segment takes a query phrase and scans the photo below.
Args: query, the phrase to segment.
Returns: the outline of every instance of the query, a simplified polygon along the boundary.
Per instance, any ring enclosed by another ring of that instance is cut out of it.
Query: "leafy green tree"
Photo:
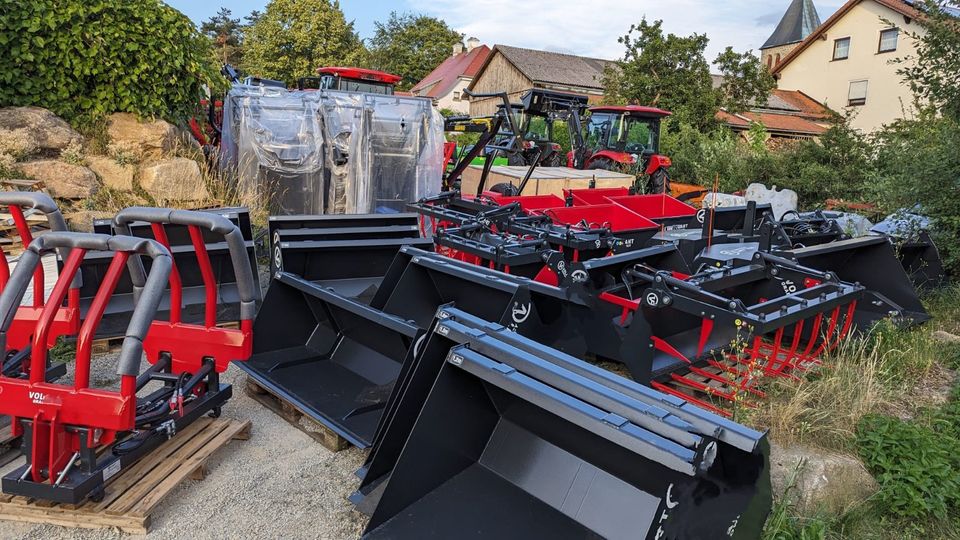
[[[0,0],[0,106],[34,105],[47,108],[74,123],[87,123],[112,112],[127,112],[179,121],[191,116],[207,85],[214,88],[223,82],[213,61],[211,44],[185,15],[157,0]]]
[[[775,83],[756,58],[750,53],[736,54],[731,48],[724,51],[716,60],[724,77],[723,83],[715,89],[705,53],[709,40],[705,34],[693,34],[687,37],[664,33],[661,20],[650,23],[644,18],[640,23],[632,26],[627,34],[617,40],[626,47],[623,58],[605,70],[604,83],[607,99],[612,102],[629,103],[656,106],[672,111],[680,123],[690,123],[702,129],[715,126],[715,113],[722,106],[742,111],[750,102],[763,102]]]
[[[315,75],[317,67],[332,65],[362,65],[366,59],[366,51],[351,22],[347,22],[337,0],[272,0],[267,5],[264,12],[255,18],[255,23],[245,32],[243,68],[246,72],[258,76],[284,81],[290,84],[300,77]]]
[[[944,114],[960,121],[960,49],[960,21],[954,15],[960,8],[960,0],[925,0],[919,6],[925,13],[924,18],[917,20],[926,31],[923,35],[912,35],[917,47],[915,56],[898,59],[902,66],[898,71],[908,82],[916,96],[934,105]]]
[[[371,42],[371,53],[373,64],[376,68],[402,76],[404,80],[397,86],[402,89],[408,89],[421,80],[449,56],[453,45],[461,42],[463,36],[449,27],[444,21],[424,15],[405,14],[399,15],[392,11],[386,22],[375,22],[376,30]]]
[[[240,18],[233,18],[231,10],[222,7],[217,14],[201,24],[200,30],[214,42],[218,52],[217,57],[219,61],[235,65],[239,64],[242,57],[243,26]]]
[[[776,87],[776,81],[758,56],[754,55],[752,51],[737,54],[732,47],[728,47],[715,59],[714,63],[722,76],[723,80],[719,87],[719,105],[731,113],[739,113],[747,110],[753,105],[766,106],[770,92]]]

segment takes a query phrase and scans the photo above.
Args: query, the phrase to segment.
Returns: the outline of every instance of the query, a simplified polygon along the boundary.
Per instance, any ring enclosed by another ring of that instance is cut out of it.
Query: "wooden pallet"
[[[315,421],[306,413],[248,377],[245,389],[246,394],[269,409],[292,425],[305,433],[329,450],[336,452],[344,450],[351,445],[348,441],[325,426]]]
[[[0,213],[0,249],[2,249],[4,255],[15,256],[21,254],[24,249],[23,240],[20,236],[10,213]],[[49,227],[46,216],[40,213],[31,213],[27,211],[24,216],[34,238],[48,231]]]
[[[88,501],[78,506],[60,504],[9,495],[0,495],[0,520],[48,524],[72,527],[97,529],[114,527],[131,534],[146,534],[150,526],[151,512],[185,479],[203,479],[206,473],[205,464],[212,454],[232,441],[249,439],[251,422],[203,417],[192,424],[135,464],[111,479],[107,486],[104,499],[99,502]]]

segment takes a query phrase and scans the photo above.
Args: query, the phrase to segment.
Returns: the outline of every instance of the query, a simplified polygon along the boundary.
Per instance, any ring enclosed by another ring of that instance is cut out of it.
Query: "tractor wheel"
[[[514,153],[507,156],[507,162],[508,166],[530,166],[527,162],[526,158],[523,154],[518,152],[519,153]]]
[[[591,163],[586,169],[593,170],[605,170],[618,172],[622,172],[623,167],[618,163],[606,158],[598,158]]]
[[[670,195],[671,191],[670,180],[668,172],[663,168],[657,170],[650,176],[647,188],[648,188],[648,193],[655,194],[665,194]]]
[[[490,191],[501,194],[501,195],[510,197],[519,195],[517,187],[512,184],[508,183],[500,183],[490,188]]]
[[[553,152],[550,157],[540,164],[545,167],[560,167],[565,166],[565,157],[558,152]]]

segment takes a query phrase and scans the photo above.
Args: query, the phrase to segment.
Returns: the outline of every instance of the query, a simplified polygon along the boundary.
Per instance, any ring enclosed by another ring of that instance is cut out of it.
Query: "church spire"
[[[821,23],[817,10],[812,0],[793,0],[776,29],[760,49],[762,50],[800,42],[813,32]]]

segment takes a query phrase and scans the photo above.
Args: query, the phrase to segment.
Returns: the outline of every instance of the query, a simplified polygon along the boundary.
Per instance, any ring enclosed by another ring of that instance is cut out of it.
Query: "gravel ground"
[[[363,452],[353,448],[334,454],[250,398],[243,392],[245,373],[232,366],[220,380],[234,385],[234,394],[222,412],[225,417],[252,421],[252,437],[246,441],[236,441],[215,453],[208,462],[208,476],[202,481],[185,480],[154,510],[150,532],[146,537],[152,539],[212,539],[235,538],[331,539],[358,538],[367,518],[355,510],[346,498],[359,484],[353,472],[362,464]],[[78,529],[0,521],[0,539],[114,539],[128,536],[116,530]],[[91,376],[91,386],[115,385],[116,355],[105,355],[94,359]],[[19,466],[22,457],[8,467]]]

